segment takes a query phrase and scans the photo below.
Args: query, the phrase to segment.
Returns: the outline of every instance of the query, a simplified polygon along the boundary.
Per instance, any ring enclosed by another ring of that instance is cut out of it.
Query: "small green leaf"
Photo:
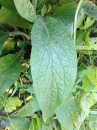
[[[40,119],[37,115],[36,117],[32,119],[29,129],[30,130],[42,130],[41,127],[41,122],[42,124],[41,119],[41,117]],[[43,130],[45,130],[44,128]]]
[[[31,22],[35,22],[34,21],[36,18],[36,14],[34,8],[35,7],[31,4],[30,0],[14,0],[15,5],[18,12],[23,18]]]
[[[28,116],[32,116],[34,113],[40,109],[39,105],[35,97],[32,101],[28,102],[25,106],[21,108],[15,116],[22,117]]]
[[[64,128],[64,130],[66,129],[67,130],[73,130],[74,126],[73,124],[72,111],[76,110],[75,109],[75,103],[73,98],[71,95],[71,98],[67,99],[63,104],[58,107],[57,106],[56,113],[58,120]]]
[[[1,125],[4,126],[5,126],[10,130],[28,130],[30,124],[30,120],[26,118],[22,118],[10,117],[10,121],[9,118],[5,117],[4,116],[2,122],[1,120]]]
[[[0,0],[0,5],[1,5],[6,8],[12,11],[16,11],[15,4],[14,6],[14,1],[12,0],[6,0],[8,1],[4,0]]]
[[[27,29],[31,26],[28,21],[27,21],[20,16],[17,12],[9,10],[3,7],[0,9],[0,23],[9,25],[13,27],[18,27]]]
[[[38,10],[41,10],[43,7],[45,3],[45,0],[40,0],[38,4]]]
[[[27,46],[27,42],[25,41],[18,41],[17,44],[18,47],[23,48]]]
[[[97,114],[96,116],[97,112],[96,114],[90,114],[88,120],[89,118],[89,126],[91,130],[96,130],[97,126]]]
[[[83,111],[79,112],[81,111],[76,111],[72,113],[73,119],[74,124],[77,130],[81,129],[80,128],[80,127],[84,121],[86,117],[85,113]]]
[[[43,19],[39,18],[36,20],[34,25],[32,29],[31,37],[33,37],[32,40],[32,46],[33,46],[30,63],[31,63],[31,70],[33,81],[33,86],[35,90],[35,94],[39,103],[41,110],[42,108],[43,116],[44,120],[46,120],[51,116],[54,114],[56,107],[62,103],[68,96],[70,93],[75,81],[77,70],[77,63],[76,52],[75,48],[74,43],[66,27],[63,23],[63,22],[56,20],[57,19],[46,17],[48,18]]]
[[[86,76],[87,74],[87,76],[95,87],[96,89],[97,87],[97,67],[91,66],[89,68],[88,66],[87,72]]]
[[[8,39],[9,35],[8,33],[0,31],[0,54],[1,54],[3,47],[4,42]]]
[[[80,99],[80,106],[82,109],[85,115],[88,116],[89,115],[90,107],[90,93],[86,92],[87,93],[84,93]]]
[[[89,1],[84,1],[82,5],[82,7],[85,11],[85,12],[96,20],[97,20],[97,13],[94,12],[97,12],[97,7],[93,2]]]
[[[65,4],[61,6],[56,6],[54,10],[52,12],[53,14],[51,15],[55,18],[59,19],[65,24],[71,35],[72,37],[73,33],[73,24],[76,10],[77,6],[77,4],[75,3],[68,3],[66,4]]]
[[[65,4],[61,6],[55,7],[57,8],[53,11],[55,12],[51,12],[53,13],[52,16],[56,18],[59,18],[69,20],[69,22],[74,22],[74,19],[77,6],[77,3],[67,3],[69,4]]]
[[[20,56],[11,54],[5,56],[1,58],[0,59],[0,95],[4,93],[6,90],[7,89],[10,87],[11,87],[11,86],[18,78],[20,74],[21,70],[21,65],[19,59],[20,61]]]
[[[35,96],[35,94],[33,86],[30,86],[25,90],[31,94],[34,94]]]
[[[5,107],[5,111],[9,113],[13,111],[14,109],[15,111],[17,106],[21,106],[22,105],[22,101],[17,98],[19,97],[10,97],[6,100]]]
[[[82,7],[79,11],[77,18],[77,29],[79,27],[84,19],[85,14],[83,9]]]
[[[82,87],[84,90],[85,91],[95,91],[96,88],[95,87],[88,77],[85,75],[82,80]]]
[[[32,5],[34,5],[34,8],[36,11],[38,0],[32,0]]]
[[[15,41],[13,38],[9,38],[3,45],[2,55],[4,55],[10,52],[14,47],[16,42]]]
[[[83,94],[81,98],[80,96],[80,106],[82,109],[85,115],[88,116],[90,111],[90,107],[94,105],[97,101],[97,94],[95,93],[91,93],[87,92]]]
[[[83,30],[88,28],[88,27],[92,26],[95,21],[94,19],[93,19],[89,16],[88,16],[84,25],[85,26],[80,27],[80,29],[84,29]]]

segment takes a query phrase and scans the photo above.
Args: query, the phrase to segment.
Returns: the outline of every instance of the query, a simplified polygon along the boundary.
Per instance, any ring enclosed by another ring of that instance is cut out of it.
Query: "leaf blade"
[[[53,115],[56,108],[59,105],[68,97],[73,86],[75,81],[77,64],[76,58],[76,54],[75,47],[73,43],[73,41],[66,27],[62,22],[52,18],[48,18],[44,19],[45,20],[39,18],[39,19],[36,20],[32,30],[32,35],[33,39],[32,40],[33,44],[32,45],[33,47],[31,57],[31,70],[33,81],[33,86],[35,90],[35,93],[41,109],[42,109],[44,120],[46,120],[51,116]],[[72,71],[72,75],[71,73]]]
[[[97,6],[93,3],[90,1],[84,1],[82,5],[82,7],[85,11],[85,12],[96,20],[97,20],[97,13],[94,12],[97,12]]]
[[[31,4],[30,0],[24,0],[26,1],[22,0],[14,0],[15,5],[18,12],[22,17],[31,22],[35,22],[34,21],[36,18],[36,14],[34,8],[35,7]],[[21,7],[22,7],[22,8],[21,9]]]
[[[17,57],[17,55],[10,54],[1,58],[0,59],[0,95],[2,95],[6,90],[7,89],[17,80],[20,74],[21,70],[21,65],[19,61],[20,59],[20,57]]]

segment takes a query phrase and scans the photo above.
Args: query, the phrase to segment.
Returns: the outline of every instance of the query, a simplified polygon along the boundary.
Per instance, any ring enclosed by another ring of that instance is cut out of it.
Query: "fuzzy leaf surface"
[[[38,18],[35,22],[31,33],[32,41],[32,51],[30,63],[31,63],[31,70],[33,81],[33,85],[37,99],[39,103],[41,109],[43,113],[43,116],[44,120],[48,120],[47,119],[54,114],[56,107],[62,103],[68,96],[70,93],[73,86],[74,85],[77,71],[77,60],[75,46],[73,41],[66,27],[63,22],[57,20],[53,18],[48,17],[44,19],[40,18]]]

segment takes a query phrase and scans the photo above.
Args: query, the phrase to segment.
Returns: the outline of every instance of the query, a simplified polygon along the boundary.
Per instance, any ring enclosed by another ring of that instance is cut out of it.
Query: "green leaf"
[[[96,89],[97,87],[97,67],[91,66],[89,68],[88,66],[87,72],[86,76],[87,74],[87,76],[95,87]]]
[[[25,90],[31,94],[35,94],[33,86],[30,86]]]
[[[32,0],[32,5],[34,5],[34,8],[36,11],[38,0]]]
[[[22,105],[22,101],[17,98],[19,97],[9,97],[6,101],[5,108],[6,110],[5,111],[10,113],[10,111],[11,113],[14,109],[15,111],[17,106],[21,106]]]
[[[53,11],[55,12],[51,12],[53,13],[52,16],[56,18],[59,17],[57,18],[66,19],[70,21],[68,22],[74,22],[74,19],[77,6],[77,3],[67,3],[69,4],[65,4],[61,6],[55,7],[57,8]]]
[[[11,54],[8,55],[4,57],[0,58],[0,95],[6,91],[6,89],[8,89],[18,78],[20,74],[21,70],[21,65],[19,59],[20,61],[20,56]]]
[[[84,90],[85,91],[95,91],[96,90],[97,91],[95,88],[95,87],[88,77],[85,75],[82,80],[82,87]]]
[[[97,94],[95,93],[91,93],[87,92],[83,94],[81,98],[80,96],[80,106],[82,109],[85,115],[88,116],[90,111],[90,107],[94,105],[97,101]]]
[[[37,115],[36,118],[33,118],[30,124],[29,130],[44,130],[48,130],[46,129],[42,129],[44,128],[41,129],[41,123],[42,123],[41,120]],[[50,130],[50,129],[49,128],[49,130]]]
[[[63,104],[58,107],[57,106],[56,113],[57,117],[59,122],[60,122],[63,127],[65,127],[66,130],[73,130],[74,126],[73,124],[72,111],[76,110],[75,109],[75,103],[73,98],[71,95],[71,98],[67,99]]]
[[[0,54],[1,54],[4,42],[8,39],[9,35],[8,33],[0,31]]]
[[[13,38],[9,38],[3,45],[2,55],[4,55],[10,52],[14,47],[16,43],[14,39]]]
[[[63,4],[65,5],[55,7],[54,11],[53,9],[52,12],[53,14],[52,15],[53,17],[59,19],[65,24],[71,35],[73,35],[73,24],[76,10],[77,6],[77,3],[70,3],[66,4]]]
[[[31,22],[35,22],[34,21],[36,18],[36,14],[34,8],[35,7],[31,4],[30,0],[14,0],[15,5],[18,12],[23,18]]]
[[[6,96],[7,97],[5,93],[4,94],[0,96],[0,111],[2,109],[4,104],[6,100]]]
[[[84,93],[80,99],[80,106],[82,109],[85,115],[88,116],[89,115],[90,107],[90,93],[86,92],[87,93]]]
[[[25,106],[21,108],[15,116],[22,117],[28,116],[32,116],[34,113],[40,109],[39,105],[35,97],[32,101],[28,102]]]
[[[15,4],[14,6],[14,1],[12,0],[6,0],[8,1],[4,0],[0,0],[0,5],[1,5],[8,9],[12,11],[16,11]]]
[[[28,29],[31,25],[27,22],[29,21],[27,21],[21,17],[18,13],[7,9],[3,7],[2,7],[0,11],[0,23],[1,23],[9,25],[13,27],[18,27]]]
[[[1,122],[1,126],[8,126],[6,127],[10,130],[28,130],[30,124],[30,120],[26,118],[20,118],[10,117],[10,121],[9,118],[5,117],[3,117],[3,120]]]
[[[80,27],[80,29],[84,29],[83,30],[88,28],[94,24],[95,20],[93,18],[92,20],[90,16],[88,16],[84,25],[85,26]]]
[[[89,126],[91,130],[97,130],[97,118],[95,121],[91,121],[89,122]]]
[[[80,111],[77,111],[73,112],[72,116],[73,114],[73,121],[76,128],[78,130],[80,129],[80,127],[84,121],[86,117],[85,113],[83,111],[79,112]]]
[[[65,25],[60,21],[56,20],[57,19],[46,17],[48,18],[43,19],[39,18],[36,20],[34,25],[32,29],[31,37],[33,37],[32,42],[33,50],[32,48],[31,61],[30,59],[31,65],[31,70],[33,81],[33,86],[35,90],[35,93],[41,109],[42,109],[43,115],[44,120],[46,120],[51,116],[54,114],[56,107],[62,103],[68,96],[70,93],[75,81],[77,70],[77,62],[75,46],[73,41]]]
[[[85,11],[85,12],[96,20],[97,20],[97,13],[94,12],[97,12],[97,7],[93,2],[89,1],[84,1],[82,5],[82,7]]]
[[[41,10],[43,7],[45,3],[45,0],[40,0],[38,4],[38,10]]]
[[[90,114],[89,117],[89,124],[90,130],[96,130],[97,128],[97,115],[95,114]]]
[[[81,8],[78,14],[77,19],[77,28],[80,26],[85,17],[85,14],[83,8]]]

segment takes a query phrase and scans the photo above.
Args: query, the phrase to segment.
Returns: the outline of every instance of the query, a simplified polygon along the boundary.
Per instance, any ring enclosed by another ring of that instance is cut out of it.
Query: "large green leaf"
[[[90,1],[84,1],[82,5],[82,7],[85,11],[85,12],[96,20],[97,20],[97,12],[96,14],[97,10],[97,6],[93,3]]]
[[[0,23],[6,24],[11,26],[14,27],[18,27],[27,29],[30,27],[28,26],[32,26],[27,22],[29,21],[27,21],[21,17],[18,13],[7,9],[3,7],[2,7],[0,11]]]
[[[8,1],[4,0],[0,0],[0,5],[1,5],[10,10],[15,11],[16,11],[15,4],[14,6],[14,1],[12,0],[6,0]]]
[[[72,111],[76,110],[75,109],[75,103],[73,97],[71,96],[70,98],[66,100],[63,104],[58,107],[57,106],[56,113],[57,117],[62,126],[66,128],[65,129],[69,130],[73,130],[74,126],[73,124]]]
[[[22,17],[31,22],[33,22],[34,21],[36,17],[36,13],[35,12],[34,7],[31,3],[30,0],[14,0],[15,5],[18,12]]]
[[[36,20],[31,33],[32,41],[32,45],[33,47],[31,57],[31,70],[33,81],[33,86],[35,90],[35,93],[39,103],[41,109],[42,109],[44,121],[45,120],[47,119],[54,114],[56,107],[62,103],[68,96],[70,93],[75,81],[77,70],[77,63],[76,52],[75,48],[74,43],[66,27],[63,23],[63,22],[56,20],[57,19],[47,17],[46,19],[39,18]]]
[[[19,59],[20,61],[20,56],[11,54],[8,55],[4,57],[0,58],[0,95],[5,92],[5,90],[9,88],[18,78],[20,74],[21,70],[21,65]]]
[[[9,35],[8,33],[0,31],[0,54],[1,54],[4,42],[8,39]]]

